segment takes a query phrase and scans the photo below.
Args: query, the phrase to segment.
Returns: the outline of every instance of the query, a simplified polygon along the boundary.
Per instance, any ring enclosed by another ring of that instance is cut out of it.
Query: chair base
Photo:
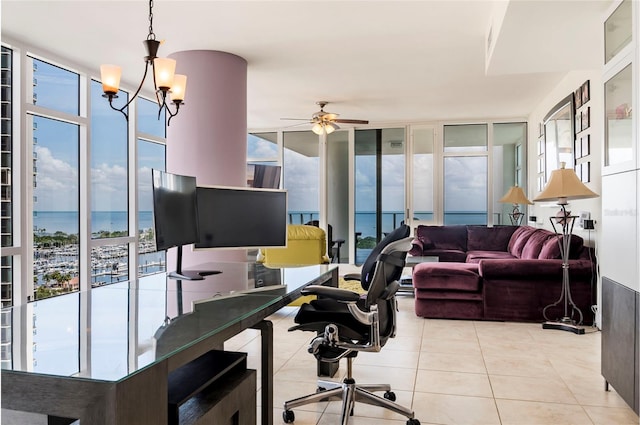
[[[418,425],[421,423],[414,418],[414,412],[394,402],[395,400],[395,393],[391,392],[390,384],[375,384],[357,385],[353,379],[346,378],[342,383],[322,380],[318,380],[318,392],[291,400],[284,403],[283,420],[287,423],[291,423],[296,419],[291,409],[303,405],[325,401],[338,400],[342,400],[341,425],[347,425],[350,417],[353,413],[355,402],[360,402],[385,408],[408,418],[407,424],[414,425]],[[373,393],[373,391],[385,391],[384,398]]]

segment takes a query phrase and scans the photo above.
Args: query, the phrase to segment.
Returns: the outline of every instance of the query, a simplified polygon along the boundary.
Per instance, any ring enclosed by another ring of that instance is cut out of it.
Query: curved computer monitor
[[[199,237],[197,216],[198,210],[197,205],[196,178],[192,176],[187,176],[169,173],[164,171],[152,169],[153,219],[156,249],[160,251],[175,247],[179,248],[176,271],[169,273],[169,277],[188,280],[204,279],[199,273],[182,272],[182,246],[197,242]]]
[[[287,242],[287,192],[283,190],[214,186],[198,186],[197,191],[199,241],[193,245],[195,249],[219,248],[246,248],[285,247]]]
[[[248,186],[256,188],[265,188],[278,189],[280,186],[281,166],[261,164],[247,164],[247,180]]]

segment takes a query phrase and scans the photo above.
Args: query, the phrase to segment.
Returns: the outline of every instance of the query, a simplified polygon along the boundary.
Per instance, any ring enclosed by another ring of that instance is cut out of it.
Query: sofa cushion
[[[474,263],[420,263],[413,268],[413,286],[417,289],[442,290],[453,290],[477,292],[481,290],[480,277],[478,273],[478,264]]]
[[[477,263],[483,259],[512,259],[517,258],[505,251],[488,251],[478,250],[476,251],[471,251],[467,252],[467,256],[466,261],[468,263]]]
[[[467,251],[467,226],[462,225],[448,226],[431,226],[419,225],[416,230],[416,237],[423,243],[423,249],[437,249],[452,250]]]
[[[483,298],[481,293],[477,293],[446,291],[441,292],[416,290],[415,309],[415,314],[420,317],[431,318],[463,319],[474,320],[482,320],[484,315],[483,312]]]
[[[467,251],[507,251],[507,246],[514,231],[518,229],[518,226],[494,226],[492,227],[471,225],[467,227]]]
[[[530,235],[536,231],[536,228],[528,226],[522,226],[515,230],[510,239],[508,246],[508,252],[515,257],[520,258],[524,246],[528,240]]]
[[[550,238],[554,236],[554,234],[544,229],[537,229],[532,233],[530,234],[524,246],[520,255],[520,259],[537,259],[545,242]]]
[[[560,248],[558,241],[559,236],[553,234],[550,231],[550,236],[544,243],[538,255],[537,259],[561,259]],[[584,239],[576,235],[571,235],[569,252],[569,256],[571,259],[575,259],[579,258],[583,248]]]

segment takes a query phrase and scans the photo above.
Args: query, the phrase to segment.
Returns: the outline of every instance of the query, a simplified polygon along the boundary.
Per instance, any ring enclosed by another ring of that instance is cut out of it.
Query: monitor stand
[[[182,246],[177,246],[177,262],[176,271],[168,273],[168,277],[172,279],[183,280],[203,280],[205,276],[207,276],[222,273],[221,271],[215,270],[182,270]]]

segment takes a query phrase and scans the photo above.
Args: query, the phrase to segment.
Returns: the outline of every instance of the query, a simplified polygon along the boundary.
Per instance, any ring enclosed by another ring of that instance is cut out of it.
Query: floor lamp
[[[511,187],[508,191],[499,201],[501,203],[509,203],[513,204],[513,210],[509,215],[512,225],[519,226],[524,215],[519,209],[519,204],[533,204],[533,202],[529,201],[524,193],[522,188],[516,185]]]
[[[560,168],[553,171],[545,188],[533,201],[551,201],[556,200],[561,209],[556,216],[550,217],[551,224],[558,237],[562,261],[562,287],[560,297],[556,302],[546,306],[543,310],[543,315],[546,321],[543,325],[543,329],[555,329],[569,331],[578,334],[584,334],[584,328],[580,327],[583,320],[583,314],[573,301],[571,297],[569,278],[569,267],[570,241],[576,216],[572,216],[566,208],[569,199],[581,199],[594,198],[599,196],[583,184],[572,169],[564,169],[566,163],[562,162]],[[547,315],[547,309],[560,305],[562,302],[564,307],[564,314],[562,318],[554,320],[550,320]],[[578,314],[579,320],[573,320],[574,312]]]

